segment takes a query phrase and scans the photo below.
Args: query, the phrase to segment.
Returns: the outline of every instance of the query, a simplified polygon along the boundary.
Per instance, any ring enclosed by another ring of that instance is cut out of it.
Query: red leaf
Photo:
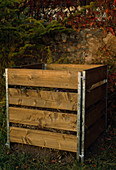
[[[57,161],[55,160],[51,160],[52,163],[55,163]]]
[[[51,22],[52,18],[51,16],[49,19],[49,22]]]
[[[113,132],[111,130],[110,135],[113,135]]]
[[[91,160],[89,160],[89,163],[91,163]]]
[[[116,108],[116,105],[112,104],[112,106],[111,104],[112,108]]]
[[[45,13],[44,18],[45,20],[47,16],[47,15]]]
[[[104,30],[104,36],[106,34],[106,30]]]
[[[106,16],[108,13],[108,9],[106,9]]]
[[[69,25],[72,25],[72,23],[73,22],[69,21]]]
[[[111,14],[108,18],[109,21],[111,18]]]
[[[101,148],[101,150],[106,150],[103,148]]]
[[[92,22],[90,25],[90,27],[92,27],[94,23]]]
[[[57,15],[57,21],[59,17],[59,16],[61,13],[61,11],[59,11]]]
[[[114,0],[113,5],[115,5],[116,4],[116,0]]]
[[[115,35],[115,34],[112,28],[110,27],[109,29],[112,34]]]

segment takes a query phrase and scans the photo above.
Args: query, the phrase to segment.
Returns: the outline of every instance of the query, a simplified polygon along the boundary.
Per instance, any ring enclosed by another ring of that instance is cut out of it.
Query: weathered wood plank
[[[42,64],[31,64],[27,65],[23,65],[14,67],[12,68],[20,68],[33,69],[42,69]]]
[[[9,107],[9,121],[13,123],[17,123],[29,125],[32,125],[44,128],[44,127],[57,129],[73,131],[77,132],[77,115],[75,114],[64,113],[58,112],[45,111],[41,110],[28,109],[12,107]]]
[[[29,89],[24,92],[23,91],[22,89],[9,88],[9,104],[21,105],[26,106],[40,107],[49,108],[59,109],[70,110],[76,111],[77,109],[77,93],[61,92],[45,91],[29,90]]]
[[[78,151],[77,150],[77,137],[73,135],[69,135],[56,133],[46,131],[34,130],[27,129],[15,127],[10,127],[10,141],[13,142],[26,144],[31,145],[43,147],[52,148],[56,149],[69,151],[74,152]]]
[[[95,142],[95,141],[99,136],[105,129],[105,116],[101,118],[89,129],[88,128],[88,132],[87,130],[85,137],[86,135],[85,140],[85,148],[87,149],[91,144]]]
[[[99,67],[91,69],[86,70],[86,84],[87,88],[90,88],[92,85],[105,79],[107,79],[107,66],[102,66],[100,67]]]
[[[106,97],[106,88],[107,84],[106,83],[93,89],[89,92],[86,93],[86,108],[92,105]]]
[[[104,114],[105,116],[106,110],[106,101],[104,100],[100,102],[91,108],[86,112],[86,116],[85,120],[86,118],[86,123],[85,124],[86,128],[90,128],[88,127],[95,123],[99,118],[100,120],[100,117]]]
[[[72,89],[77,89],[78,76],[78,72],[70,71],[64,71],[48,70],[24,69],[8,69],[9,86],[10,85],[19,85],[28,86],[45,87],[61,88]]]
[[[94,68],[101,66],[103,65],[89,65],[83,64],[85,65],[73,64],[47,64],[47,65],[46,69],[51,70],[63,70],[78,71],[82,71],[87,69]]]

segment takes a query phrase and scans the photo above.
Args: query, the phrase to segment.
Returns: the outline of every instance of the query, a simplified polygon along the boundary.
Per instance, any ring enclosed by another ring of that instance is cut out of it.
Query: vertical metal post
[[[84,70],[83,72],[79,72],[78,75],[78,104],[77,109],[78,107],[77,114],[77,160],[81,161],[82,162],[84,161],[85,147],[85,97],[86,93],[85,95],[86,89],[86,73]]]
[[[42,70],[46,70],[47,66],[47,64],[42,63]]]
[[[107,80],[106,91],[106,113],[105,120],[106,118],[105,123],[105,129],[107,134],[107,106],[108,94],[108,65],[107,67],[107,78],[106,82]]]
[[[81,156],[81,162],[84,162],[85,150],[85,97],[86,93],[85,95],[86,91],[86,71],[83,71],[82,74],[82,120],[81,118],[82,124],[82,130],[81,145],[81,153],[80,158]]]
[[[78,73],[78,97],[77,102],[78,100],[77,107],[77,160],[80,161],[81,147],[81,108],[82,104],[81,95],[81,89],[82,91],[81,86],[82,86],[81,83],[82,83],[81,80],[81,74],[83,73],[79,72]]]
[[[10,136],[9,132],[10,134],[9,129],[9,103],[8,90],[8,69],[5,69],[6,85],[6,112],[7,126],[7,141],[6,145],[9,149],[10,147]]]

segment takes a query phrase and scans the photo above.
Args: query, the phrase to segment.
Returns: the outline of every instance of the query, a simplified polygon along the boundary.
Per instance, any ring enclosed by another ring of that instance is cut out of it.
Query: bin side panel
[[[57,133],[50,132],[38,130],[34,130],[21,128],[15,127],[10,127],[10,141],[13,142],[25,144],[37,146],[44,147],[52,148],[56,149],[69,151],[74,152],[78,151],[77,150],[76,140],[77,140],[76,136],[72,135],[61,134]]]
[[[39,128],[51,128],[64,130],[75,131],[76,133],[77,129],[77,115],[75,114],[64,113],[52,111],[39,110],[31,109],[22,108],[14,107],[9,107],[9,121],[13,123],[17,123],[21,124],[37,126]]]
[[[93,124],[99,119],[100,119],[100,117],[104,115],[106,110],[106,102],[107,101],[103,100],[101,101],[95,105],[93,107],[92,105],[90,109],[86,111],[86,125],[85,123],[86,128],[88,128]]]
[[[86,83],[87,89],[91,87],[92,85],[96,83],[105,80],[103,79],[107,79],[107,66],[102,66],[100,67],[95,68],[87,70],[86,71]]]
[[[91,144],[95,142],[95,141],[104,130],[105,132],[106,116],[106,104],[107,96],[106,98],[107,84],[107,66],[102,66],[100,67],[88,70],[86,70],[86,90],[86,120],[85,125],[86,129],[85,140],[85,148],[87,149]]]
[[[9,85],[18,85],[27,86],[44,87],[62,88],[69,89],[77,89],[78,76],[78,72],[70,71],[56,71],[48,70],[24,69],[8,69],[9,71],[8,70]]]
[[[44,64],[30,64],[28,65],[24,65],[13,67],[14,68],[20,68],[33,69],[42,69],[43,65]]]
[[[107,83],[103,84],[102,85],[95,88],[89,92],[86,93],[86,108],[89,107],[94,104],[100,101],[101,100],[106,97],[106,91]]]
[[[102,65],[91,65],[83,64],[85,65],[73,64],[47,64],[46,66],[48,67],[45,67],[49,70],[62,70],[77,71],[82,71],[88,69],[98,67]]]
[[[9,104],[19,105],[24,106],[41,107],[48,108],[59,109],[75,111],[77,110],[77,93],[62,92],[44,91],[40,91],[27,89],[26,91],[22,91],[24,90],[22,89],[9,88]]]
[[[87,149],[91,144],[95,142],[95,141],[99,136],[105,129],[105,116],[102,117],[92,126],[86,131],[86,139],[85,148]]]

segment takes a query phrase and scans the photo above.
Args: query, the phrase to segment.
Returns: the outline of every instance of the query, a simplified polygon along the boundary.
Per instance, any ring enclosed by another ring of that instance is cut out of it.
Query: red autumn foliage
[[[60,17],[62,23],[67,16],[67,12],[65,10],[65,12],[62,10],[67,8],[69,13],[72,14],[73,17],[69,16],[67,23],[64,23],[65,26],[68,26],[74,28],[77,28],[77,30],[82,27],[95,27],[95,28],[99,27],[103,29],[104,33],[107,31],[110,31],[114,36],[115,34],[115,30],[114,30],[116,23],[116,0],[77,0],[52,0],[25,0],[25,2],[23,4],[24,7],[28,7],[29,9],[28,15],[35,17],[37,19],[42,19],[41,14],[43,14],[43,18],[50,22],[53,18],[53,14],[48,11],[51,9],[59,9],[55,11],[57,21]],[[85,9],[83,13],[77,13],[73,16],[73,14],[79,5],[82,6],[84,5],[88,5],[91,7],[87,8],[85,7]],[[75,10],[72,12],[71,13],[70,7],[74,7]],[[92,7],[91,2],[94,2],[94,4]],[[46,9],[48,9],[47,13],[46,10]]]

